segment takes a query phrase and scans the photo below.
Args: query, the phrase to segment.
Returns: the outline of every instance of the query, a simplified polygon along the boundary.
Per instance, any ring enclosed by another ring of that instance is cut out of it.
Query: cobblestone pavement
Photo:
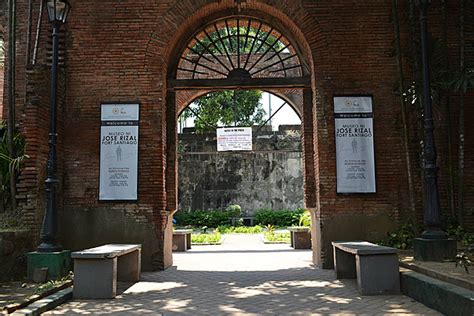
[[[185,253],[174,253],[174,266],[165,271],[143,273],[141,282],[134,284],[113,300],[73,300],[48,313],[49,315],[100,314],[117,314],[128,315],[132,314],[195,315],[255,315],[264,314],[287,315],[322,315],[333,314],[356,315],[381,315],[385,314],[408,315],[439,315],[434,311],[404,295],[360,296],[354,280],[336,280],[333,271],[315,268],[311,264],[311,251],[293,250],[287,245],[266,245],[261,242],[261,235],[227,235],[223,245],[219,246],[197,246]]]

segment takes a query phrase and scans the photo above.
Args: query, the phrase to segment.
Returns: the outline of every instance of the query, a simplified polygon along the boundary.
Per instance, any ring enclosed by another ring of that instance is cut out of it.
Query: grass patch
[[[218,231],[213,233],[209,233],[203,234],[204,233],[198,234],[192,234],[191,237],[191,243],[194,244],[219,244],[221,240],[221,235]]]
[[[265,232],[264,235],[265,240],[269,242],[280,243],[290,243],[290,232],[280,232],[268,231],[270,232]]]

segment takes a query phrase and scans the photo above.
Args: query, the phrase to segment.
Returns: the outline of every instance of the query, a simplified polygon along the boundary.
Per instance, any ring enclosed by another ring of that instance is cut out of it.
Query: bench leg
[[[292,231],[290,231],[290,246],[294,248],[294,232]]]
[[[141,264],[141,249],[137,249],[137,250],[127,254],[123,255],[118,258],[117,269],[117,279],[120,281],[126,281],[135,282],[140,280]]]
[[[187,249],[186,243],[186,239],[187,239],[185,234],[175,234],[177,235],[173,235],[173,246],[172,250],[180,252],[188,250]]]
[[[191,233],[187,234],[186,235],[186,249],[191,249]]]
[[[116,296],[117,280],[117,258],[111,259],[74,259],[74,276],[73,297],[79,299],[88,299],[113,298]]]
[[[356,260],[357,272],[357,280],[359,292],[364,295],[385,294],[396,294],[400,293],[400,282],[398,256],[395,254],[389,254],[385,255],[366,255],[357,256]]]
[[[333,246],[334,258],[334,267],[337,280],[338,279],[356,279],[356,262],[355,255],[345,252],[336,247]]]

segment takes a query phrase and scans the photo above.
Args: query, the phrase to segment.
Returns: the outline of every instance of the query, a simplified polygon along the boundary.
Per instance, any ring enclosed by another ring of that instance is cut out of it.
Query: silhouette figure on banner
[[[353,153],[358,153],[357,144],[357,142],[355,138],[352,140],[352,147]]]
[[[118,146],[116,150],[116,157],[117,161],[121,161],[122,159],[122,150],[120,146]]]

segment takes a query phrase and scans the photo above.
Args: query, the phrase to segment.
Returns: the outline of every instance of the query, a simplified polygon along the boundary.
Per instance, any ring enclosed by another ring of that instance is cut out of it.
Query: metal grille
[[[233,17],[216,21],[206,26],[194,35],[181,56],[177,72],[177,79],[211,79],[234,78],[267,78],[302,77],[303,73],[299,57],[293,46],[283,34],[276,29],[259,20],[243,17]]]

